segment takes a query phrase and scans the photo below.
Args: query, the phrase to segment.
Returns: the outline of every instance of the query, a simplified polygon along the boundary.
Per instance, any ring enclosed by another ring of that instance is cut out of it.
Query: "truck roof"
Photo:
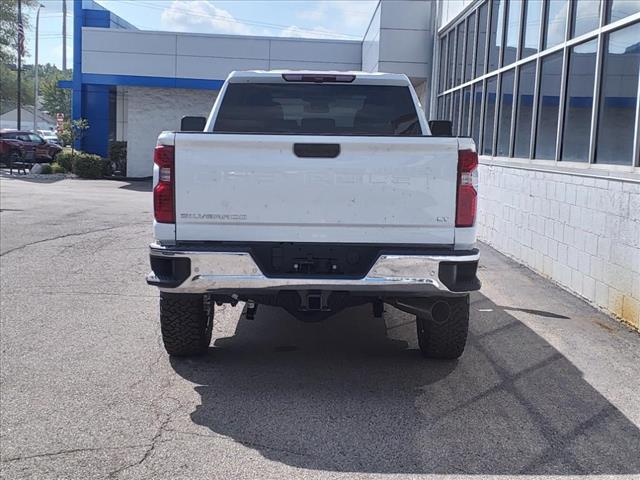
[[[352,76],[356,78],[352,81],[347,83],[360,84],[397,85],[405,86],[410,84],[408,77],[404,74],[376,72],[348,71],[330,71],[308,70],[253,70],[249,71],[234,71],[230,73],[227,80],[231,83],[252,83],[256,82],[267,83],[285,83],[285,76],[293,76],[297,75],[325,77],[337,76],[341,77],[346,76]]]

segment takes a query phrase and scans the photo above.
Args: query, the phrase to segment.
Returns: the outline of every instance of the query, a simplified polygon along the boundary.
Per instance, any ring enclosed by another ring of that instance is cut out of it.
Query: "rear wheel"
[[[205,295],[191,294],[176,294],[160,292],[160,319],[163,342],[167,353],[173,356],[187,356],[198,355],[206,352],[211,340],[214,311],[213,303],[206,301]]]
[[[451,297],[439,299],[434,302],[431,312],[417,317],[417,333],[419,346],[423,356],[427,358],[438,359],[455,359],[461,356],[465,347],[468,333],[469,317],[469,295],[459,297]]]

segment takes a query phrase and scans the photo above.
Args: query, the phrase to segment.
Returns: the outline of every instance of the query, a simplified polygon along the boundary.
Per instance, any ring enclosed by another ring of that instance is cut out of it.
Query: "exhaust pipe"
[[[443,323],[447,321],[451,314],[451,308],[450,304],[446,299],[440,298],[415,298],[409,297],[405,298],[395,299],[390,302],[392,305],[401,310],[408,313],[419,316],[429,316],[437,323]]]

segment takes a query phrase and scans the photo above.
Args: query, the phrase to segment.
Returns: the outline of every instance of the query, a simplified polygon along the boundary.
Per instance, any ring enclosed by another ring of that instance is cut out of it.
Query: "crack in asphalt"
[[[73,454],[77,453],[90,452],[114,450],[123,450],[148,447],[145,443],[138,445],[133,445],[118,447],[90,447],[70,449],[62,450],[54,452],[48,452],[40,454],[27,455],[12,457],[6,459],[0,460],[0,463],[8,463],[32,459],[51,457],[62,455]]]
[[[182,403],[177,399],[172,397],[166,397],[177,403],[177,406],[168,413],[167,414],[163,414],[165,418],[163,419],[151,440],[142,456],[138,461],[126,464],[112,471],[108,474],[108,478],[113,479],[118,477],[122,472],[141,465],[149,458],[159,443],[166,443],[160,439],[165,432],[167,425],[173,420],[173,416],[176,412],[180,411],[183,407]],[[169,382],[169,387],[171,383]]]
[[[64,234],[49,238],[39,240],[22,245],[8,250],[0,254],[0,258],[14,252],[24,249],[28,247],[64,238],[87,235],[93,233],[101,232],[126,227],[132,224],[121,224],[119,225],[102,228],[81,232]]]

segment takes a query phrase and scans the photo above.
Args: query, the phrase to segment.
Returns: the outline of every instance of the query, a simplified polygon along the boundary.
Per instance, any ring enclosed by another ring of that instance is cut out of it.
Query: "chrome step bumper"
[[[197,251],[181,250],[153,244],[149,246],[153,271],[147,277],[147,282],[167,292],[179,293],[236,292],[262,290],[320,290],[333,291],[337,290],[358,292],[364,294],[447,294],[454,295],[480,289],[480,284],[476,272],[479,255],[477,251],[464,255],[380,255],[368,273],[362,278],[314,278],[298,276],[289,278],[269,277],[263,274],[249,252]]]

